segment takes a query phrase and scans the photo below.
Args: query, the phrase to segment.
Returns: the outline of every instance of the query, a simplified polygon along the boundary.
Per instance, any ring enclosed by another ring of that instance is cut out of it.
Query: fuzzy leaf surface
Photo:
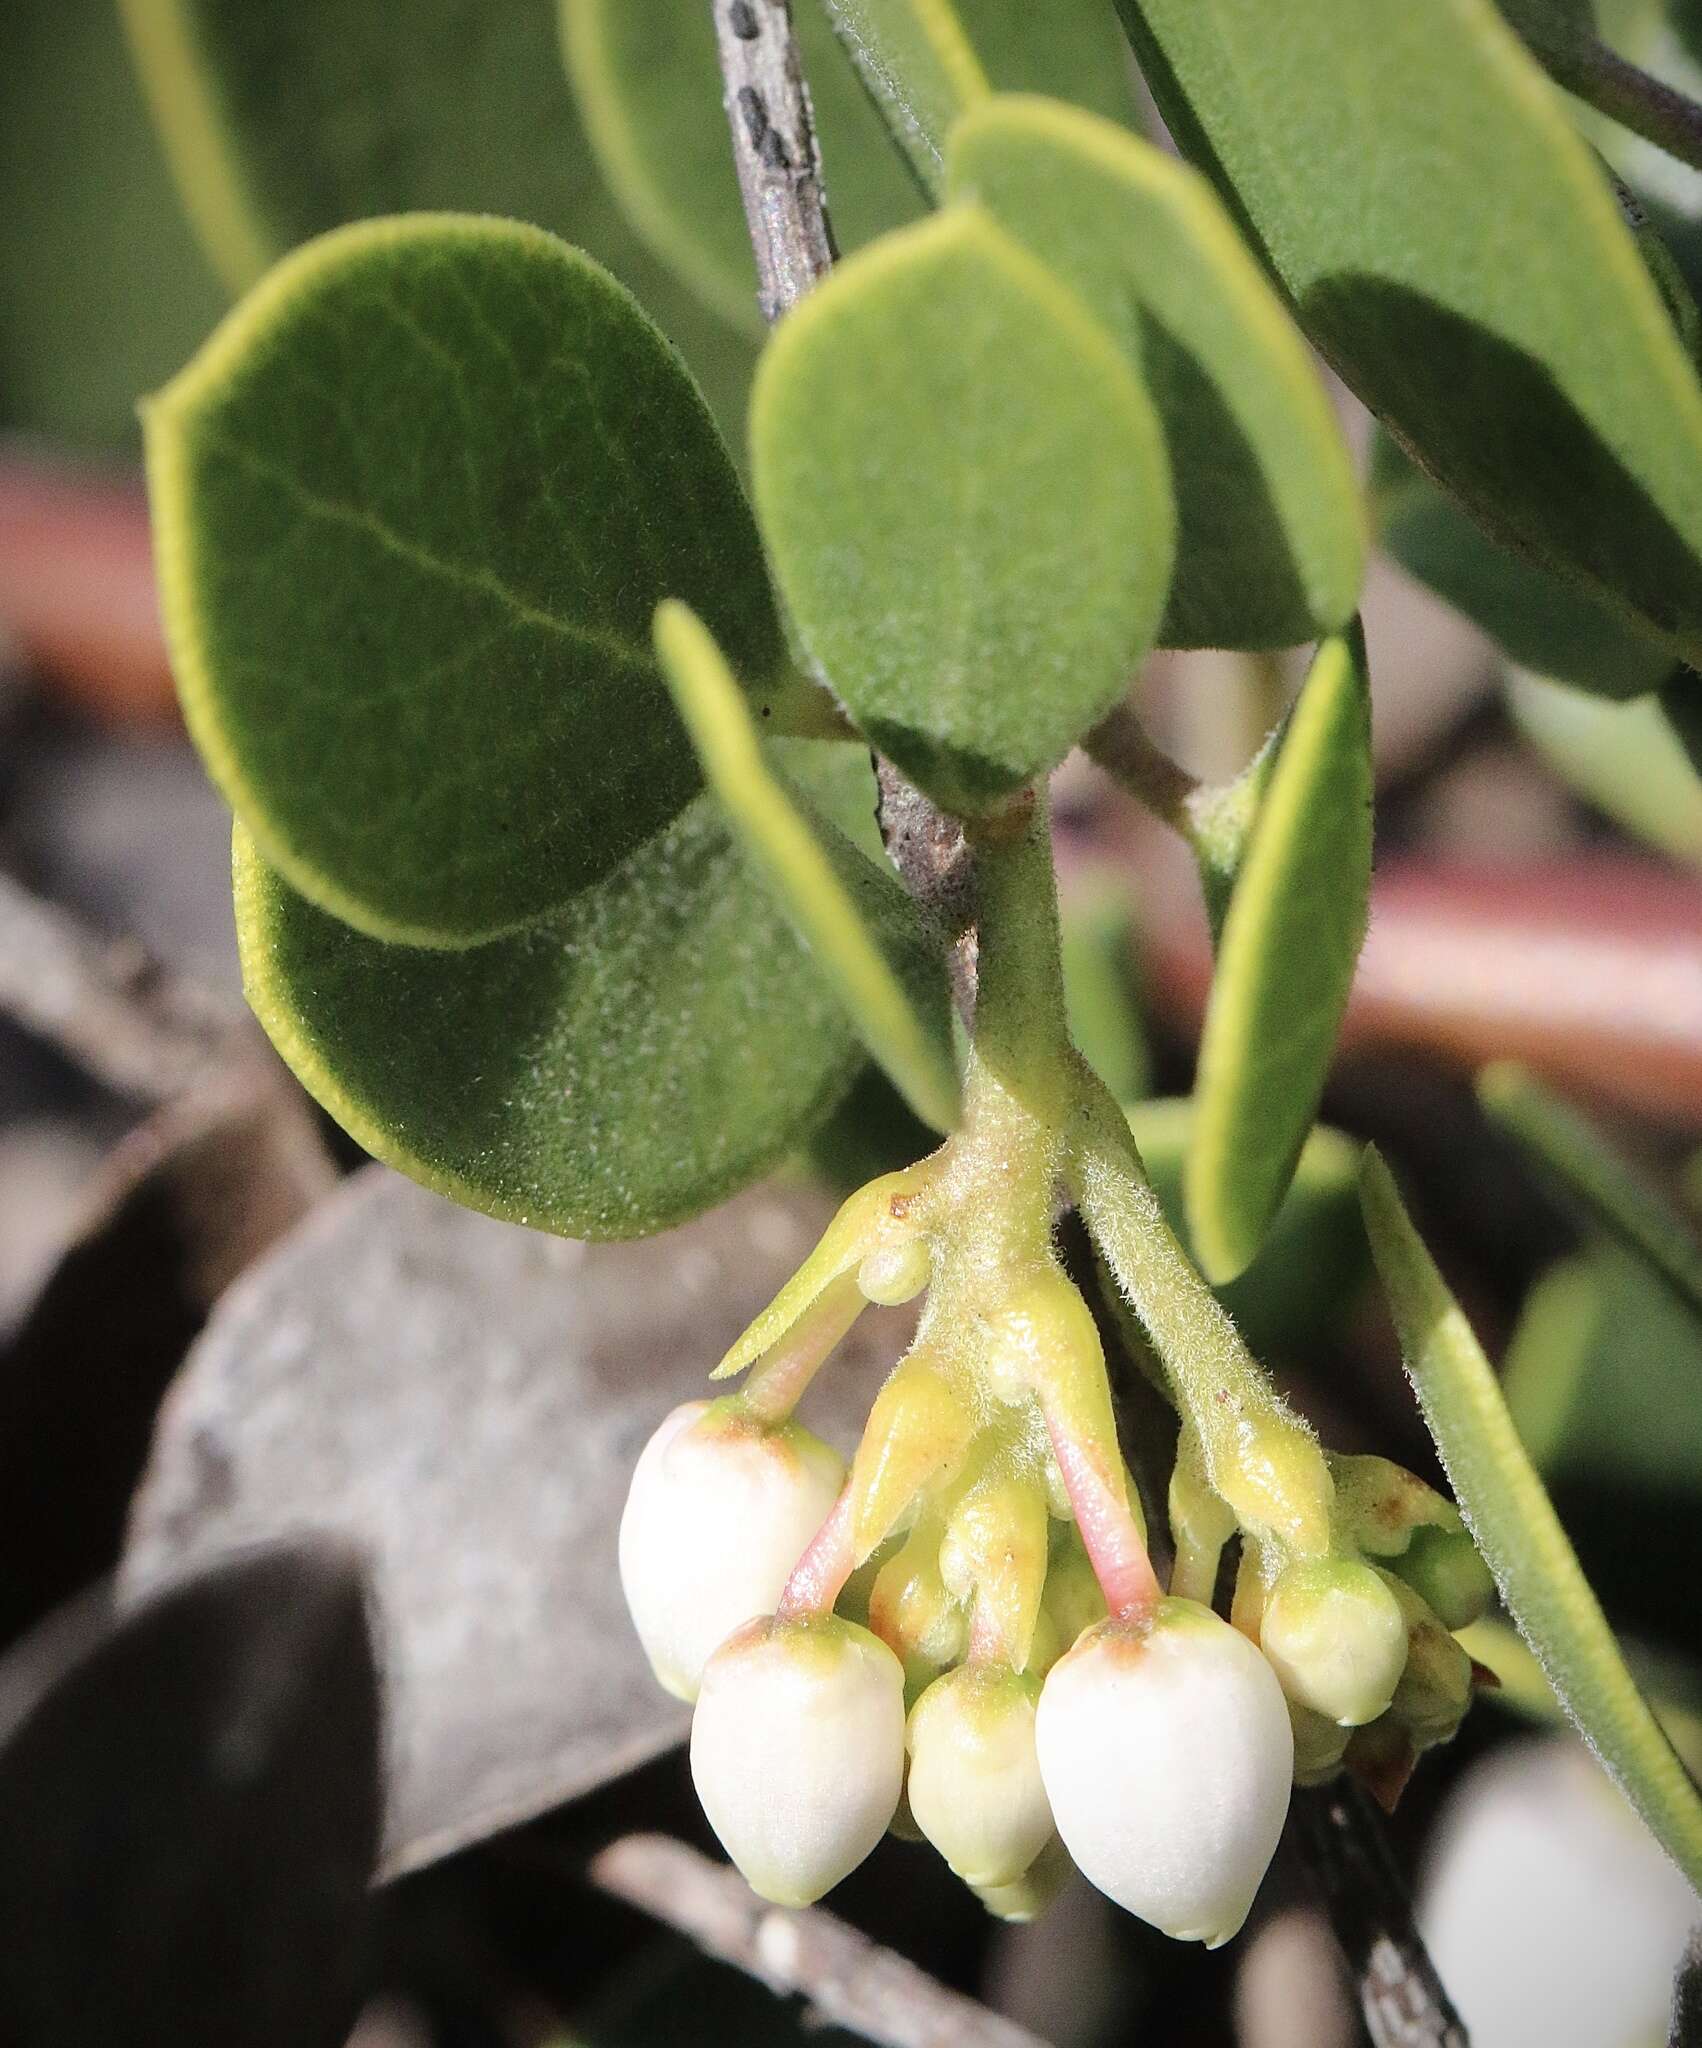
[[[1371,874],[1373,769],[1370,747],[1370,698],[1363,640],[1357,628],[1321,647],[1288,722],[1258,809],[1222,928],[1197,1068],[1194,1123],[1184,1184],[1190,1233],[1206,1276],[1218,1285],[1235,1277],[1252,1259],[1287,1189],[1318,1106],[1366,925]]]
[[[269,868],[239,826],[234,863],[238,927],[248,999],[284,1058],[316,1099],[372,1154],[471,1208],[573,1237],[639,1236],[687,1219],[744,1186],[804,1139],[850,1084],[861,1055],[841,1005],[733,842],[712,797],[703,795],[609,878],[581,892],[557,915],[477,947],[451,951],[378,942],[316,908]],[[873,805],[872,777],[861,754],[795,742],[798,774],[839,818]]]
[[[1173,516],[1160,429],[1148,398],[1125,358],[1068,290],[978,209],[955,208],[851,258],[779,325],[761,364],[752,405],[753,476],[758,513],[776,572],[808,659],[873,742],[946,809],[983,814],[1052,765],[1114,700],[1155,634],[1171,572]]]
[[[1159,638],[1164,645],[1257,648],[1294,644],[1342,629],[1356,608],[1364,566],[1364,521],[1346,446],[1305,344],[1205,179],[1150,144],[1081,110],[1030,96],[981,101],[954,128],[948,151],[948,191],[980,203],[1077,291],[1141,366],[1165,430],[1177,503],[1177,568]]]
[[[1181,146],[1225,187],[1312,336],[1362,400],[1491,533],[1580,581],[1611,606],[1655,629],[1679,655],[1702,656],[1702,391],[1602,170],[1570,122],[1564,103],[1488,0],[1301,0],[1283,10],[1280,34],[1256,0],[1118,0],[1150,84]]]
[[[216,780],[268,859],[306,896],[368,933],[419,944],[465,944],[523,924],[607,873],[677,814],[699,783],[649,643],[651,611],[668,594],[695,601],[755,688],[777,677],[784,655],[756,535],[728,454],[684,366],[626,291],[588,258],[534,228],[458,216],[412,216],[333,232],[279,265],[147,411],[147,447],[163,605],[185,715]]]

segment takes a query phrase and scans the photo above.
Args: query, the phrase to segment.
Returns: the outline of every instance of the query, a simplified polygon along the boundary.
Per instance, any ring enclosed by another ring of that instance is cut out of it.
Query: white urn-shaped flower
[[[845,1466],[837,1454],[797,1423],[769,1424],[745,1413],[734,1403],[699,1401],[674,1409],[651,1436],[634,1471],[619,1531],[619,1563],[622,1586],[638,1635],[660,1684],[684,1701],[695,1699],[705,1662],[722,1641],[745,1621],[773,1613],[792,1569],[831,1510],[844,1481]]]
[[[692,1728],[691,1771],[699,1799],[723,1846],[756,1892],[779,1905],[811,1904],[859,1865],[885,1833],[897,1807],[903,1780],[905,1718],[902,1667],[890,1649],[867,1630],[830,1614],[794,1620],[776,1618],[748,1623],[719,1648],[704,1667]]]
[[[1167,1599],[1148,1620],[1104,1622],[1085,1634],[1047,1675],[1036,1716],[1036,1743],[1041,1774],[1059,1833],[1082,1872],[1115,1902],[1173,1937],[1219,1946],[1240,1929],[1278,1843],[1291,1795],[1293,1746],[1287,1703],[1272,1669],[1252,1643],[1207,1609],[1187,1600]]]

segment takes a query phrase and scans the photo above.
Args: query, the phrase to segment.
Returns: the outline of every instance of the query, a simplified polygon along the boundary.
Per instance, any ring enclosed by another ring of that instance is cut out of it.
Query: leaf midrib
[[[292,472],[229,434],[201,422],[196,430],[209,445],[283,492],[310,517],[363,534],[385,550],[428,576],[491,599],[517,623],[554,635],[653,679],[660,676],[654,660],[642,646],[612,631],[584,623],[530,602],[493,570],[482,565],[460,563],[440,555],[395,529],[370,509],[319,494]]]

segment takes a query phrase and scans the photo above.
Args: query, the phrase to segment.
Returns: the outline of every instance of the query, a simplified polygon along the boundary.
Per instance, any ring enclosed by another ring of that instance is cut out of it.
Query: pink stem
[[[831,1511],[796,1564],[778,1602],[777,1619],[791,1621],[829,1614],[853,1568],[853,1538],[850,1485],[848,1481]]]
[[[1119,1620],[1138,1621],[1153,1613],[1163,1596],[1144,1541],[1122,1491],[1102,1474],[1087,1447],[1068,1436],[1050,1411],[1046,1418],[1055,1454],[1088,1557],[1112,1615]]]
[[[767,1422],[785,1421],[830,1353],[853,1325],[865,1304],[854,1272],[830,1282],[753,1372],[742,1393],[749,1410]]]

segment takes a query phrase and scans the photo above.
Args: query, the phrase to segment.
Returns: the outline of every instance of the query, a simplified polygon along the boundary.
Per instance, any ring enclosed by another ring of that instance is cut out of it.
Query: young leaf
[[[370,1153],[474,1209],[576,1237],[638,1236],[689,1218],[752,1180],[805,1138],[850,1083],[860,1054],[841,1007],[729,837],[712,798],[705,794],[616,871],[546,921],[475,948],[446,952],[375,941],[317,909],[269,869],[239,826],[235,866],[238,930],[249,1002],[302,1084]],[[836,815],[873,801],[869,767],[858,753],[792,744],[819,758],[795,764]]]
[[[1702,655],[1702,391],[1600,169],[1570,124],[1558,95],[1487,0],[1294,0],[1275,33],[1267,10],[1244,0],[1118,0],[1155,94],[1182,146],[1225,184],[1309,331],[1349,384],[1491,533],[1585,583],[1607,605],[1655,629],[1679,655]]]
[[[1478,1097],[1490,1120],[1509,1133],[1588,1218],[1655,1272],[1694,1314],[1702,1318],[1702,1246],[1681,1215],[1575,1109],[1544,1087],[1528,1070],[1510,1061],[1486,1068],[1478,1079]]]
[[[948,151],[948,192],[980,203],[1073,287],[1142,368],[1165,430],[1178,505],[1177,569],[1159,639],[1172,646],[1275,647],[1341,630],[1355,610],[1364,566],[1364,519],[1345,443],[1303,341],[1209,187],[1199,175],[1117,126],[1056,102],[1013,96],[982,101],[954,127]]]
[[[622,287],[587,258],[534,228],[455,216],[415,216],[335,231],[280,264],[146,411],[146,434],[163,610],[186,716],[212,773],[268,860],[306,897],[369,934],[420,944],[463,944],[515,928],[607,874],[680,811],[699,779],[649,645],[651,611],[668,594],[697,603],[755,689],[775,684],[785,658],[756,535],[727,452],[681,362]]]
[[[939,194],[945,173],[947,135],[954,119],[992,90],[1043,92],[1126,123],[1135,119],[1127,65],[1109,0],[1051,0],[1041,9],[1020,0],[821,0],[872,98],[925,192]]]
[[[1223,926],[1197,1067],[1195,1123],[1184,1182],[1190,1234],[1206,1275],[1218,1285],[1231,1279],[1251,1260],[1289,1184],[1318,1105],[1366,924],[1372,853],[1370,705],[1363,639],[1357,628],[1321,646],[1292,714],[1258,808]]]
[[[688,607],[671,600],[659,609],[655,625],[656,649],[708,780],[744,850],[842,1002],[860,1036],[916,1113],[941,1131],[952,1129],[959,1109],[948,994],[940,952],[923,929],[913,903],[891,873],[878,867],[809,805],[768,763],[738,683],[709,632]]]
[[[1375,1150],[1368,1150],[1361,1172],[1361,1197],[1373,1252],[1392,1309],[1409,1373],[1459,1506],[1492,1570],[1504,1600],[1573,1722],[1690,1883],[1702,1889],[1702,1801],[1639,1692],[1544,1489],[1519,1442],[1488,1361],[1408,1217],[1388,1169]]]
[[[1512,661],[1543,676],[1610,698],[1633,696],[1660,686],[1673,670],[1672,650],[1587,594],[1575,582],[1501,546],[1410,463],[1389,435],[1379,430],[1372,446],[1372,501],[1381,543],[1400,566],[1480,626]]]
[[[1259,812],[1281,754],[1289,723],[1286,715],[1239,774],[1224,784],[1197,788],[1185,805],[1186,834],[1198,871],[1214,952],[1221,944],[1224,924]]]
[[[754,264],[729,141],[711,7],[670,0],[557,0],[563,49],[584,126],[605,177],[636,230],[701,298],[734,325],[760,330]],[[802,0],[792,11],[829,193],[836,244],[844,252],[917,216],[922,202],[915,183],[816,0]]]
[[[1075,297],[978,209],[956,208],[853,257],[779,326],[761,363],[752,405],[753,478],[762,532],[807,655],[874,743],[948,810],[983,814],[1055,763],[1115,698],[1153,638],[1171,571],[1173,518],[1159,426],[1133,370]]]

